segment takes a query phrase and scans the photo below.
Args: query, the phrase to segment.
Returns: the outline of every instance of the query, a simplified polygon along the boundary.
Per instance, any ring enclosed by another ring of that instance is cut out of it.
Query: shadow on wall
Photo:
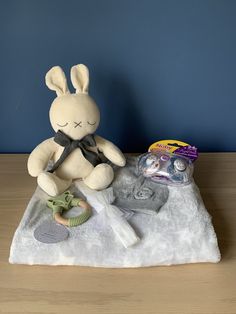
[[[101,126],[105,125],[107,129],[112,131],[108,138],[118,145],[122,151],[126,153],[131,152],[142,152],[146,150],[148,143],[148,137],[145,128],[144,120],[139,109],[141,107],[136,99],[128,82],[124,80],[124,78],[121,79],[117,76],[113,76],[111,79],[104,81],[102,85],[105,86],[106,92],[102,94],[105,102],[105,109],[102,113],[102,119]]]

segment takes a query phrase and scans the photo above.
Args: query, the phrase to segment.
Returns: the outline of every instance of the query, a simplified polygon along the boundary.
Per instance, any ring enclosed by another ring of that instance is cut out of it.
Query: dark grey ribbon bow
[[[80,140],[73,140],[68,136],[65,134],[60,130],[55,134],[54,141],[60,145],[64,147],[65,147],[60,157],[48,172],[53,173],[64,161],[73,150],[77,148],[80,148],[83,155],[93,166],[95,166],[100,163],[101,163],[101,158],[100,158],[98,153],[90,151],[88,148],[91,147],[96,147],[96,142],[94,138],[94,135],[88,135],[83,138]]]

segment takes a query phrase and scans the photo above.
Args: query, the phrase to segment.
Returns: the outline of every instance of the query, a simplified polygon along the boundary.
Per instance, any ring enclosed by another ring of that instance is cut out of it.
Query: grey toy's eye
[[[82,121],[78,122],[80,123],[74,122],[75,124],[74,128],[79,127],[77,126],[82,127]]]
[[[92,126],[96,124],[96,120],[94,123],[89,123],[91,122],[87,121],[88,124]]]
[[[60,127],[64,127],[68,125],[68,123],[63,124],[65,125],[60,125],[59,123],[55,123]]]

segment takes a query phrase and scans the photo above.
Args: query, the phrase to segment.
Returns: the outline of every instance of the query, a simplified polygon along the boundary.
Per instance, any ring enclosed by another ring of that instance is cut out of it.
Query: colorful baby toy
[[[139,160],[138,167],[139,171],[144,175],[142,176],[148,177],[152,180],[159,183],[171,185],[184,185],[188,184],[192,181],[193,167],[193,161],[197,159],[197,149],[184,142],[169,140],[161,141],[152,144],[149,149],[149,152],[141,156]]]

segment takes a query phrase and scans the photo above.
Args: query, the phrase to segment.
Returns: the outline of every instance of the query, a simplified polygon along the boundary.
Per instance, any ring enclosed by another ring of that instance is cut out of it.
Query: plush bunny
[[[31,153],[28,160],[28,171],[30,175],[37,178],[38,185],[48,194],[52,196],[59,195],[67,189],[75,179],[83,179],[84,183],[92,189],[99,190],[106,188],[112,182],[114,175],[112,167],[106,163],[101,161],[100,156],[102,154],[115,165],[121,166],[125,166],[125,158],[121,151],[113,144],[94,133],[98,127],[100,120],[100,112],[94,100],[88,95],[89,77],[89,72],[87,67],[82,64],[71,67],[71,80],[76,92],[72,94],[69,92],[65,75],[61,68],[58,66],[53,67],[46,75],[46,84],[50,89],[55,91],[57,95],[51,106],[49,115],[51,124],[56,133],[55,137],[47,139],[38,145]],[[46,171],[50,159],[53,163],[52,168]]]

